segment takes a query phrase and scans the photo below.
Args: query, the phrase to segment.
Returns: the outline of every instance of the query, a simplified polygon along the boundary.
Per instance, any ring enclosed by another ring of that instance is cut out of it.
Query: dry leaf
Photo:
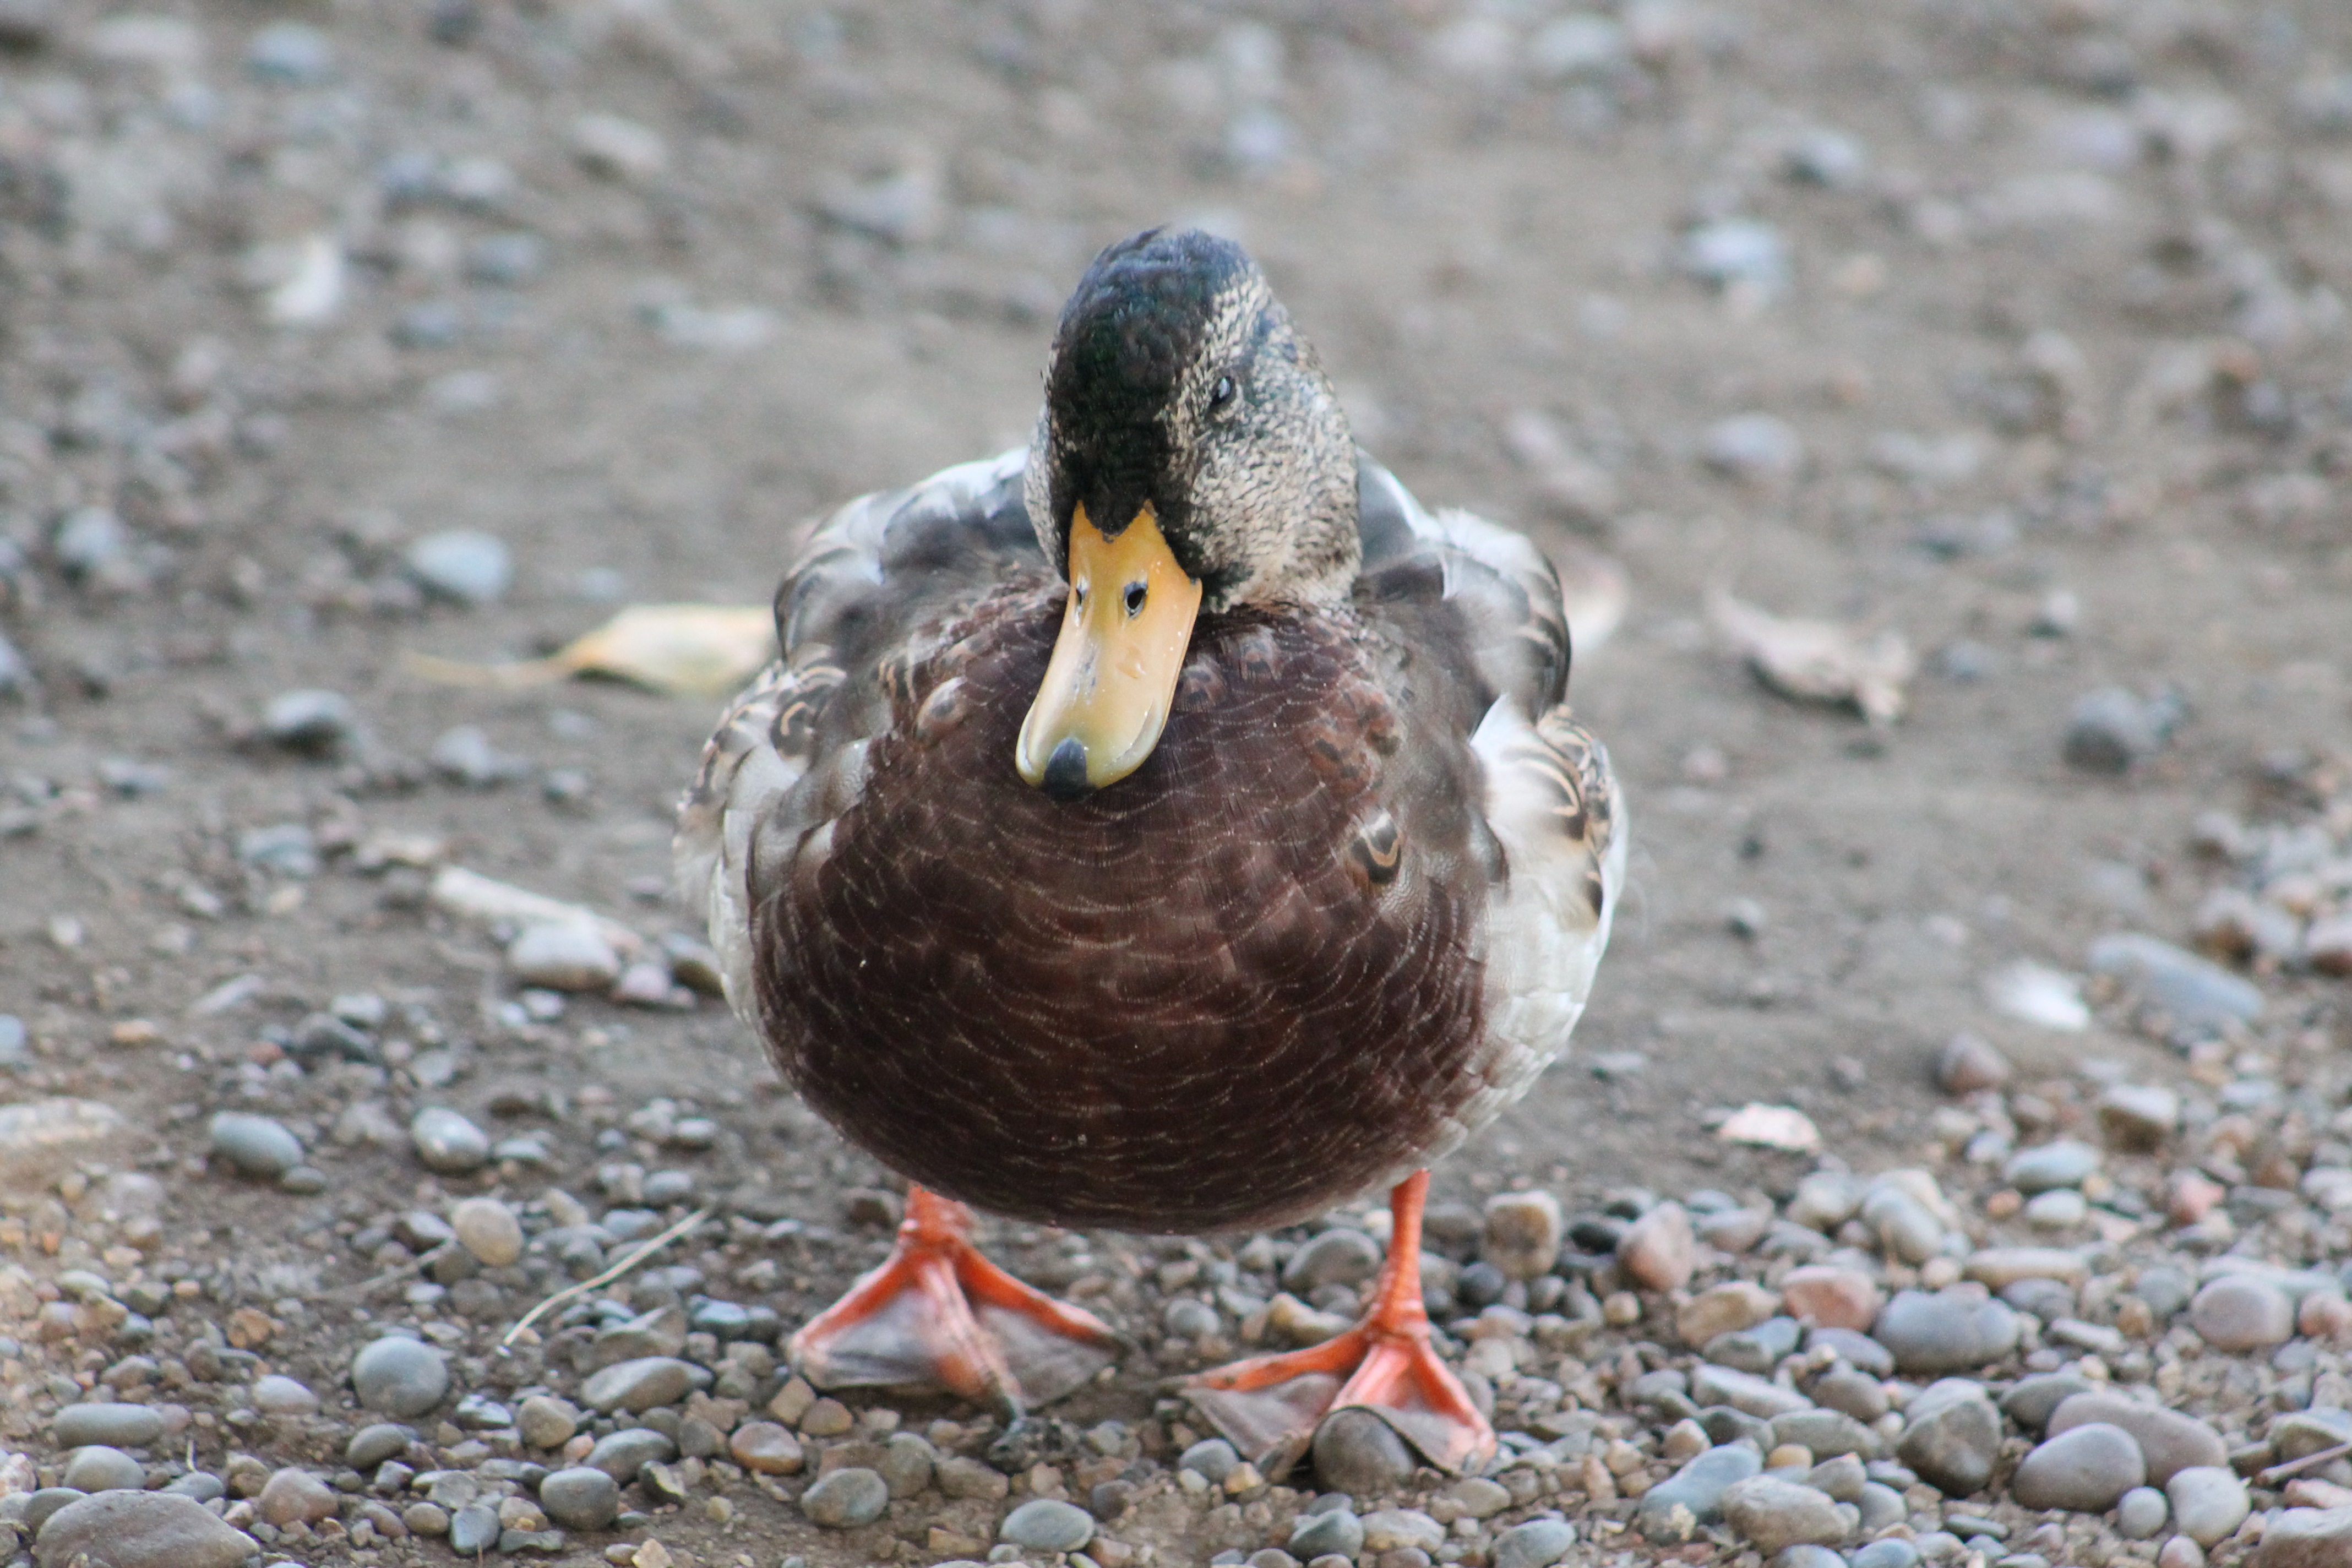
[[[412,651],[404,656],[407,668],[426,679],[447,685],[509,689],[551,683],[580,673],[608,676],[667,693],[702,695],[730,694],[776,654],[772,612],[766,607],[681,604],[631,606],[546,658],[500,665],[470,664]]]
[[[1808,1117],[1793,1108],[1751,1102],[1727,1117],[1717,1131],[1717,1137],[1726,1142],[1804,1153],[1820,1148],[1820,1133]]]
[[[1780,618],[1717,590],[1710,598],[1710,612],[1716,623],[1759,677],[1786,695],[1802,700],[1853,703],[1873,725],[1886,725],[1900,716],[1906,705],[1904,686],[1916,670],[1916,660],[1906,642],[1895,632],[1884,631],[1865,637],[1851,628],[1827,622]]]

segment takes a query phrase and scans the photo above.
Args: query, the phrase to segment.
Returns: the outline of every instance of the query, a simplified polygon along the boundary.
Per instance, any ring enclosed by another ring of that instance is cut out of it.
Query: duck
[[[1385,1190],[1390,1244],[1358,1323],[1325,1342],[1198,1373],[1182,1386],[1196,1411],[1276,1479],[1346,1417],[1411,1461],[1458,1472],[1496,1451],[1487,1419],[1433,1347],[1419,1267],[1429,1168],[1496,1120],[1564,1049],[1591,992],[1626,873],[1626,817],[1606,751],[1566,703],[1571,646],[1558,574],[1525,535],[1460,510],[1429,510],[1358,444],[1328,375],[1261,269],[1237,243],[1196,230],[1150,229],[1108,246],[1081,276],[1052,336],[1040,412],[1025,446],[843,505],[810,534],[774,597],[779,656],[724,712],[679,806],[675,855],[682,896],[705,917],[730,1003],[790,1087],[849,1141],[908,1180],[906,1212],[888,1258],[792,1338],[792,1362],[817,1387],[915,1385],[991,1404],[1013,1422],[1110,1369],[1126,1343],[1102,1319],[1012,1278],[977,1247],[972,1210],[1058,1226],[1198,1237],[1286,1226]]]

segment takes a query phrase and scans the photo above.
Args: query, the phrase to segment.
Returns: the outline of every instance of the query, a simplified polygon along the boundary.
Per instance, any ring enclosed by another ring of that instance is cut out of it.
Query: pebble
[[[1873,1230],[1880,1245],[1891,1258],[1916,1267],[1941,1251],[1944,1232],[1941,1223],[1916,1195],[1892,1185],[1875,1185],[1866,1195],[1862,1211],[1862,1222]]]
[[[209,1126],[210,1149],[241,1173],[257,1178],[277,1179],[301,1163],[304,1150],[295,1135],[274,1119],[251,1113],[224,1111],[214,1116]]]
[[[792,1474],[801,1469],[805,1460],[801,1444],[786,1427],[774,1422],[748,1422],[737,1429],[730,1438],[729,1450],[736,1463],[757,1474]]]
[[[1915,1290],[1899,1291],[1882,1312],[1871,1336],[1891,1352],[1898,1369],[1907,1373],[1941,1373],[1979,1368],[2010,1352],[2020,1334],[2017,1313],[2004,1303],[1987,1296],[1981,1287],[1962,1285],[1931,1294]]]
[[[451,1514],[447,1532],[448,1544],[453,1551],[464,1556],[474,1556],[488,1551],[499,1543],[501,1526],[498,1510],[488,1503],[477,1502],[457,1509]]]
[[[345,1447],[344,1458],[347,1467],[362,1471],[372,1471],[378,1466],[404,1453],[415,1435],[407,1427],[394,1423],[375,1423],[362,1427],[352,1435]]]
[[[263,710],[260,726],[262,736],[283,749],[316,756],[332,755],[349,745],[361,731],[357,712],[349,699],[338,691],[316,689],[301,689],[283,692],[271,699]]]
[[[1565,1561],[1577,1541],[1575,1528],[1564,1520],[1537,1519],[1514,1527],[1498,1537],[1493,1553],[1493,1568],[1549,1568]]]
[[[1486,1204],[1483,1258],[1512,1279],[1530,1280],[1550,1273],[1559,1258],[1563,1237],[1562,1215],[1558,1200],[1549,1192],[1536,1190],[1496,1194]]]
[[[405,554],[405,566],[412,578],[425,591],[467,606],[488,605],[503,598],[513,583],[512,555],[502,539],[478,531],[457,530],[432,533],[415,541]]]
[[[2149,1484],[2161,1487],[2181,1469],[2195,1467],[2224,1467],[2228,1461],[2228,1446],[2214,1428],[2189,1415],[2140,1403],[2122,1394],[2097,1390],[2071,1396],[2059,1405],[2049,1418],[2048,1430],[2053,1435],[2081,1425],[2102,1423],[2116,1426],[2132,1435],[2143,1452]]]
[[[1964,1278],[1999,1292],[2024,1280],[2052,1280],[2075,1287],[2088,1278],[2088,1266],[2080,1254],[2058,1247],[1990,1247],[1971,1253],[1964,1267]]]
[[[1696,1267],[1696,1245],[1687,1212],[1678,1204],[1670,1201],[1657,1205],[1632,1225],[1621,1238],[1616,1250],[1621,1268],[1644,1288],[1659,1291],[1680,1290],[1687,1286]]]
[[[2255,984],[2171,943],[2137,932],[2116,932],[2095,939],[2087,953],[2088,965],[2095,973],[2115,976],[2136,989],[2148,1005],[2166,1016],[2176,1027],[2195,1031],[2215,1031],[2231,1023],[2251,1023],[2262,1016],[2265,1005],[2263,994]]]
[[[66,1405],[59,1410],[52,1425],[52,1439],[60,1450],[99,1445],[127,1448],[151,1446],[164,1434],[164,1422],[160,1413],[149,1406],[134,1403],[94,1402]]]
[[[261,1550],[254,1538],[230,1526],[193,1499],[168,1492],[112,1491],[70,1502],[49,1515],[38,1532],[41,1568],[68,1564],[83,1558],[116,1568],[239,1568]]]
[[[1849,1562],[1849,1568],[1915,1568],[1921,1560],[1921,1552],[1913,1542],[1897,1538],[1888,1538],[1873,1542],[1855,1552]],[[1870,1527],[1865,1520],[1865,1529]]]
[[[2189,1537],[2177,1535],[2165,1542],[2156,1558],[2158,1568],[2206,1568],[2207,1559],[2203,1549]]]
[[[256,1500],[257,1513],[266,1522],[281,1528],[296,1521],[312,1522],[333,1516],[338,1510],[337,1493],[317,1477],[299,1468],[289,1467],[274,1471]]]
[[[1826,1546],[1801,1542],[1785,1547],[1771,1559],[1771,1568],[1846,1568],[1845,1561],[1839,1553]]]
[[[1287,1548],[1293,1555],[1307,1563],[1326,1555],[1336,1554],[1352,1560],[1363,1550],[1364,1537],[1362,1523],[1349,1507],[1338,1507],[1318,1514],[1301,1514],[1294,1522]]]
[[[2226,1352],[2250,1351],[2281,1344],[2294,1336],[2295,1314],[2294,1304],[2284,1292],[2260,1279],[2227,1276],[2212,1280],[2198,1291],[2189,1307],[2191,1326],[2209,1345]]]
[[[1706,430],[1701,446],[1702,459],[1710,469],[1751,485],[1778,487],[1792,481],[1802,469],[1807,457],[1804,442],[1793,426],[1770,414],[1748,413],[1721,420]]]
[[[2271,1514],[2260,1548],[2252,1560],[2252,1568],[2339,1568],[2352,1561],[2352,1505],[2325,1509],[2291,1508]]]
[[[2246,1484],[2228,1468],[2196,1466],[2177,1470],[2163,1486],[2178,1530],[2209,1549],[2233,1535],[2252,1510]]]
[[[335,53],[331,40],[320,29],[301,23],[283,22],[261,27],[248,41],[245,55],[246,69],[259,79],[292,86],[312,86],[331,79],[335,71]]]
[[[1378,1510],[1362,1517],[1367,1552],[1378,1553],[1412,1548],[1434,1554],[1444,1542],[1446,1530],[1427,1513],[1415,1510],[1389,1509]]]
[[[449,1380],[446,1356],[440,1350],[412,1338],[394,1335],[376,1340],[362,1349],[354,1357],[351,1373],[354,1390],[362,1407],[402,1418],[418,1417],[436,1408],[447,1394]]]
[[[567,1401],[541,1394],[526,1397],[516,1409],[516,1423],[520,1435],[528,1445],[543,1449],[558,1448],[569,1441],[578,1430],[582,1413]]]
[[[116,567],[131,548],[131,535],[115,511],[102,506],[83,506],[61,518],[51,539],[51,550],[58,563],[68,576],[78,581],[98,578]]]
[[[2100,1127],[2106,1139],[2117,1147],[2134,1152],[2150,1152],[2159,1147],[2179,1124],[2180,1099],[2174,1091],[2156,1086],[2114,1085],[2102,1094],[2097,1106]]]
[[[668,164],[668,150],[660,133],[636,121],[607,113],[589,113],[579,116],[572,124],[571,141],[572,154],[583,169],[601,177],[625,183],[643,184],[664,174]]]
[[[1345,1226],[1326,1230],[1301,1246],[1284,1268],[1281,1278],[1284,1289],[1306,1296],[1327,1285],[1338,1284],[1353,1287],[1371,1279],[1381,1268],[1382,1254],[1379,1244],[1364,1232]]]
[[[2093,1391],[2094,1385],[2079,1374],[2069,1373],[2049,1373],[2023,1378],[2000,1401],[2000,1409],[2022,1427],[2032,1431],[2044,1431],[2057,1407],[2073,1395]]]
[[[2077,1141],[2063,1139],[2018,1152],[2005,1166],[2004,1180],[2028,1196],[2061,1188],[2074,1188],[2099,1168],[2101,1161],[2097,1151]]]
[[[1701,1363],[1692,1373],[1690,1394],[1692,1402],[1703,1408],[1723,1405],[1764,1420],[1810,1407],[1810,1399],[1765,1377],[1720,1366]]]
[[[2062,1509],[2080,1512],[2103,1513],[2126,1492],[2146,1480],[2146,1462],[2132,1435],[2109,1424],[2093,1423],[2069,1428],[2035,1447],[2021,1462],[2011,1481],[2012,1496],[2021,1506],[2032,1510]]]
[[[651,1356],[632,1359],[606,1367],[591,1375],[581,1387],[581,1400],[587,1407],[606,1415],[620,1410],[642,1412],[677,1403],[699,1383],[707,1384],[710,1375],[688,1362],[668,1356]]]
[[[1746,1331],[1773,1317],[1782,1305],[1780,1295],[1746,1280],[1731,1280],[1702,1290],[1675,1312],[1675,1328],[1685,1343],[1704,1346],[1720,1335]]]
[[[1697,1529],[1723,1519],[1722,1498],[1727,1488],[1758,1475],[1763,1462],[1753,1447],[1736,1443],[1710,1448],[1690,1459],[1672,1478],[1651,1488],[1639,1501],[1636,1526],[1646,1539],[1655,1542],[1688,1541]]]
[[[2069,764],[2088,772],[2122,775],[2162,749],[2184,714],[2178,700],[2163,696],[2150,700],[2122,688],[2104,688],[2087,693],[2078,700],[2070,715],[2062,751]]]
[[[2144,1485],[2126,1491],[2116,1504],[2116,1531],[2126,1541],[2151,1540],[2162,1531],[2169,1520],[2169,1507],[2165,1492]]]
[[[282,1415],[306,1415],[317,1414],[320,1403],[316,1394],[300,1381],[280,1374],[268,1374],[255,1381],[247,1396],[253,1408],[265,1414]]]
[[[1786,286],[1790,272],[1789,244],[1777,227],[1756,219],[1731,217],[1697,225],[1685,235],[1681,259],[1684,269],[1694,277],[1722,288],[1743,283],[1775,295]]]
[[[2011,1076],[2012,1067],[2006,1056],[1980,1037],[1964,1032],[1954,1036],[1937,1058],[1935,1076],[1938,1087],[1947,1094],[1960,1096],[2000,1087]]]
[[[144,1489],[145,1473],[140,1462],[116,1447],[101,1445],[91,1445],[73,1450],[59,1478],[58,1485],[85,1493]]]
[[[622,963],[613,948],[593,928],[574,922],[544,922],[524,928],[507,950],[508,969],[523,984],[564,992],[601,992],[610,989],[622,973]]]
[[[1931,1385],[1914,1397],[1906,1410],[1906,1424],[1897,1447],[1897,1458],[1924,1480],[1953,1497],[1967,1496],[1981,1489],[1990,1479],[2003,1435],[2000,1415],[1980,1386],[1964,1379],[1948,1379]]]
[[[1825,1265],[1806,1265],[1791,1270],[1781,1279],[1781,1310],[1808,1326],[1835,1328],[1865,1333],[1876,1321],[1885,1299],[1875,1282],[1861,1270]]]
[[[1314,1471],[1327,1486],[1358,1496],[1377,1495],[1395,1489],[1412,1476],[1417,1464],[1414,1455],[1389,1423],[1367,1409],[1347,1408],[1333,1412],[1318,1426],[1311,1447]]]
[[[638,1427],[619,1430],[598,1438],[583,1463],[604,1471],[623,1485],[634,1481],[646,1464],[666,1462],[677,1457],[677,1444],[670,1436],[656,1429]]]
[[[999,1527],[999,1538],[1011,1544],[1037,1552],[1079,1552],[1091,1541],[1096,1531],[1096,1521],[1085,1510],[1069,1502],[1038,1497],[1022,1504],[1009,1513]]]
[[[429,1169],[442,1174],[465,1174],[479,1168],[489,1161],[490,1142],[481,1129],[461,1113],[445,1107],[429,1107],[418,1111],[411,1122],[409,1133],[420,1161]]]
[[[1208,1438],[1193,1444],[1184,1450],[1178,1461],[1179,1469],[1196,1473],[1213,1487],[1220,1485],[1241,1462],[1238,1453],[1230,1442],[1223,1438]]]
[[[890,1500],[886,1479],[875,1469],[849,1466],[824,1475],[808,1488],[800,1500],[801,1510],[811,1521],[824,1528],[845,1529],[869,1523],[880,1516]],[[1087,1535],[1093,1533],[1090,1521]]]
[[[1724,1518],[1736,1532],[1768,1555],[1800,1543],[1832,1545],[1844,1539],[1850,1528],[1836,1501],[1807,1486],[1764,1474],[1733,1483],[1721,1496]]]
[[[1880,1435],[1853,1415],[1834,1410],[1809,1409],[1775,1416],[1770,1420],[1774,1442],[1804,1447],[1813,1458],[1827,1460],[1844,1456],[1858,1456],[1868,1460],[1879,1458],[1885,1449]]]
[[[539,1503],[550,1521],[564,1529],[579,1531],[598,1530],[608,1527],[618,1515],[620,1505],[619,1482],[604,1470],[589,1466],[578,1466],[551,1471],[541,1481],[538,1490]]]
[[[477,1260],[488,1268],[501,1268],[514,1264],[521,1255],[525,1239],[520,1224],[511,1208],[496,1198],[478,1196],[461,1201],[451,1213],[451,1225],[457,1239]]]

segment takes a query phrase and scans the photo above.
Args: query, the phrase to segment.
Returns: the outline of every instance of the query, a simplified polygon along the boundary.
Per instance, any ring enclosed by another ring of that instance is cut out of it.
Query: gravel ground
[[[2352,462],[2352,16],[2335,5],[2011,0],[1874,7],[1764,0],[1153,5],[497,0],[137,9],[0,2],[0,1563],[434,1564],[484,1552],[572,1563],[1486,1564],[2341,1564],[2352,1556],[2352,521],[2339,490]],[[609,682],[464,689],[422,679],[404,658],[527,658],[637,603],[760,604],[808,514],[1024,437],[1053,310],[1096,246],[1157,220],[1207,224],[1251,246],[1336,374],[1362,437],[1421,494],[1525,526],[1590,589],[1575,690],[1628,784],[1635,886],[1573,1058],[1436,1178],[1429,1298],[1506,1443],[1488,1476],[1402,1475],[1336,1440],[1317,1474],[1266,1478],[1209,1436],[1160,1380],[1339,1327],[1379,1254],[1377,1209],[1272,1236],[1175,1240],[986,1227],[1003,1262],[1113,1320],[1139,1348],[1020,1435],[950,1401],[817,1396],[777,1363],[781,1340],[887,1249],[895,1184],[775,1088],[667,897],[667,818],[716,705]],[[522,1317],[697,1215],[625,1278]]]

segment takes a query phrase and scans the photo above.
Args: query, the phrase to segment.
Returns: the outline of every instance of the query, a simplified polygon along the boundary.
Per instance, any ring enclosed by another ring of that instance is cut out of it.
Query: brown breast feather
[[[1202,618],[1171,721],[1142,770],[1086,802],[1058,803],[1020,783],[1012,764],[1015,733],[1042,674],[1060,617],[1061,590],[1032,579],[996,590],[896,682],[890,722],[870,745],[863,793],[768,889],[753,918],[761,1011],[781,1070],[844,1133],[913,1180],[999,1213],[1051,1223],[1191,1233],[1256,1225],[1317,1212],[1409,1160],[1483,1083],[1480,940],[1486,896],[1457,780],[1434,810],[1381,786],[1400,728],[1358,637],[1332,620],[1253,611]]]

